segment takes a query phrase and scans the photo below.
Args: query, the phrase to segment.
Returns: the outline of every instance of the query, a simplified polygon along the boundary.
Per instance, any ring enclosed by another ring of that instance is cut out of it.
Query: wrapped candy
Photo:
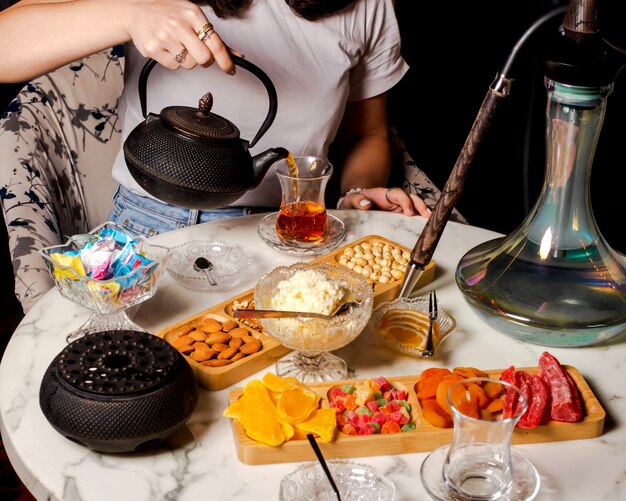
[[[143,284],[149,279],[154,267],[149,265],[154,262],[136,250],[136,241],[127,234],[117,229],[104,227],[98,234],[75,235],[71,239],[72,245],[79,248],[60,253],[56,253],[49,255],[54,264],[54,278],[58,281],[88,278],[87,287],[90,293],[105,301],[116,301],[122,296],[128,299],[139,292]],[[143,273],[132,273],[138,268],[144,269]]]
[[[75,251],[71,251],[66,253],[52,253],[50,256],[54,263],[61,266],[54,266],[54,276],[55,280],[69,279],[76,278],[76,275],[81,276],[87,275],[86,273],[79,254]]]

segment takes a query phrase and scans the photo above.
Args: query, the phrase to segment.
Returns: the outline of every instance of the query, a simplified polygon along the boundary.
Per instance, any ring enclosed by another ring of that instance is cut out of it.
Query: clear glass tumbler
[[[509,498],[509,492],[513,484],[513,469],[510,443],[512,433],[520,417],[526,412],[528,401],[518,388],[508,383],[499,381],[503,388],[503,398],[511,400],[511,411],[503,415],[498,419],[486,418],[482,415],[471,412],[472,407],[469,403],[474,396],[468,388],[473,383],[481,384],[487,378],[473,378],[457,382],[450,387],[447,393],[447,401],[452,412],[454,429],[453,438],[443,466],[444,480],[454,499],[490,501]]]

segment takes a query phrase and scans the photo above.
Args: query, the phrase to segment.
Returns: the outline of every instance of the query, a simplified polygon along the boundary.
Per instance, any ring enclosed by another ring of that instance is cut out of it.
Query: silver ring
[[[387,189],[385,192],[385,198],[387,201],[389,203],[393,205],[397,205],[396,203],[391,201],[388,196],[388,194],[391,190],[392,189]]]
[[[188,51],[186,48],[182,48],[174,57],[175,61],[180,64],[182,64],[185,60]]]

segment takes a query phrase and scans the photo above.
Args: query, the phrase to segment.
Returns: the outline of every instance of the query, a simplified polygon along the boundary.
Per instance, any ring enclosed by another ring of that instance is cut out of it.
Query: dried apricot
[[[419,400],[423,399],[432,398],[436,396],[437,387],[442,379],[446,376],[451,374],[450,370],[446,368],[429,368],[421,373],[417,386],[418,386],[417,396]]]
[[[422,414],[425,420],[432,425],[441,428],[448,428],[452,427],[453,423],[450,415],[445,412],[437,403],[435,399],[433,398],[425,400],[419,402],[422,408]]]
[[[457,374],[451,374],[445,377],[441,380],[437,388],[435,399],[443,411],[452,416],[452,412],[449,405],[447,401],[447,393],[449,388],[455,383],[463,380],[464,378]]]
[[[485,372],[478,369],[474,367],[454,367],[452,372],[460,375],[467,379],[472,378],[484,377],[482,378],[489,377]]]
[[[485,393],[488,397],[492,399],[497,397],[501,394],[502,390],[502,386],[499,382],[495,381],[490,381],[483,384],[483,389]]]

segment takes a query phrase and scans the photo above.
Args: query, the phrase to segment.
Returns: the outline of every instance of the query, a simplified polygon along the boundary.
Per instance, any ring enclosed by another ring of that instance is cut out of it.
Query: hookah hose
[[[490,127],[496,111],[501,103],[509,94],[513,79],[508,76],[509,72],[518,53],[526,41],[543,25],[557,16],[563,15],[566,11],[565,6],[552,9],[535,21],[524,33],[515,45],[503,67],[490,86],[477,115],[462,149],[452,170],[441,194],[412,251],[409,263],[399,292],[397,297],[408,297],[431,259],[437,245],[449,218],[463,189],[464,181],[475,158],[478,149],[486,133]]]

